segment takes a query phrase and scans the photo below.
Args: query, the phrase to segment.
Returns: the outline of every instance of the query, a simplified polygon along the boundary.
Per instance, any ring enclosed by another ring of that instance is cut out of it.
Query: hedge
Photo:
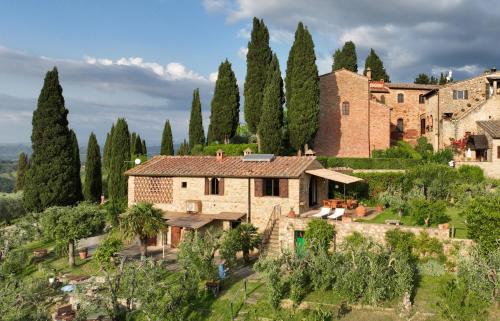
[[[331,167],[349,167],[353,169],[406,169],[414,167],[423,163],[421,160],[410,159],[396,158],[345,158],[327,157],[321,156],[317,158],[322,164],[324,166],[328,168]]]
[[[378,194],[387,190],[389,186],[397,187],[402,185],[405,173],[397,172],[379,172],[377,173],[355,173],[351,175],[364,179],[364,181],[348,185],[346,185],[346,194],[350,196],[355,196],[356,198],[367,199],[375,199],[378,195]],[[339,189],[335,190],[335,184],[330,184],[330,195],[334,194],[331,192],[343,193],[343,184],[337,184]]]
[[[225,155],[230,156],[242,156],[245,149],[250,148],[254,154],[258,151],[258,147],[257,144],[214,144],[212,145],[206,146],[203,150],[203,155],[215,156],[217,150],[221,149],[223,150]]]

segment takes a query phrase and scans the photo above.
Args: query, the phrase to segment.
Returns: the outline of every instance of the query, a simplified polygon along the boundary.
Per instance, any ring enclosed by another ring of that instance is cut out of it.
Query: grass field
[[[401,224],[407,226],[417,226],[410,216],[404,215],[401,217],[391,209],[387,209],[374,218],[370,219],[361,219],[357,221],[361,222],[383,224],[385,224],[385,220],[400,220]],[[460,210],[454,207],[447,207],[446,213],[450,218],[450,227],[454,227],[456,229],[455,238],[459,238],[462,239],[467,238],[467,233],[466,226],[464,222],[464,218],[460,214]]]

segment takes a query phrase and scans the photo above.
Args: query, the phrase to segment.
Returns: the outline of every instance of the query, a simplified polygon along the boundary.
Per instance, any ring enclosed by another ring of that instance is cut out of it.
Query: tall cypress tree
[[[37,108],[33,113],[32,126],[32,153],[30,166],[26,174],[24,190],[24,205],[27,210],[39,212],[49,207],[58,205],[63,206],[75,204],[79,199],[77,183],[74,178],[74,167],[73,150],[67,117],[68,111],[65,107],[64,98],[62,94],[62,88],[59,83],[58,71],[55,67],[52,71],[47,72],[39,98]]]
[[[295,39],[290,51],[287,63],[286,78],[285,82],[286,86],[287,118],[289,140],[291,146],[297,150],[301,149],[306,143],[311,143],[318,129],[319,105],[319,84],[318,71],[315,62],[316,58],[314,50],[314,46],[312,38],[308,30],[300,22],[295,33]]]
[[[132,155],[136,155],[140,153],[140,149],[138,152],[136,142],[137,138],[137,134],[134,132],[133,132],[130,137],[130,154]]]
[[[83,192],[85,200],[95,203],[99,202],[102,194],[102,178],[101,159],[100,148],[97,141],[95,134],[91,133],[88,141],[87,150],[87,154],[85,166],[85,179],[84,183]]]
[[[111,128],[109,133],[107,134],[103,152],[103,168],[107,171],[109,171],[109,166],[110,162],[112,141],[114,130],[115,125],[113,124]]]
[[[146,141],[143,139],[141,143],[142,149],[142,154],[145,156],[147,156],[147,150]]]
[[[189,125],[189,146],[191,150],[195,145],[204,145],[205,141],[205,137],[201,109],[201,103],[200,99],[199,90],[198,88],[194,90],[193,95],[192,105],[190,118]]]
[[[127,170],[131,156],[130,153],[130,136],[127,123],[125,119],[119,118],[116,123],[113,134],[110,163],[110,168],[108,178],[108,192],[110,201],[120,207],[125,205],[127,200],[127,177],[124,176],[124,172]]]
[[[357,57],[355,45],[352,41],[346,41],[342,49],[342,50],[337,49],[334,54],[334,61],[332,67],[333,71],[339,70],[343,68],[357,73],[358,69],[357,61]]]
[[[83,200],[82,186],[81,177],[81,165],[79,147],[77,139],[75,132],[71,129],[70,131],[70,135],[73,154],[73,178],[75,182],[76,190],[76,201],[80,201]]]
[[[211,104],[211,111],[209,131],[209,141],[210,143],[214,141],[225,142],[229,141],[236,133],[237,128],[239,124],[239,91],[235,75],[231,67],[231,63],[226,59],[219,67],[218,74],[218,78],[215,85],[214,93]]]
[[[135,138],[134,144],[135,146],[134,151],[135,149],[135,154],[131,154],[134,155],[143,155],[144,153],[142,147],[142,142],[141,138],[139,134],[137,134]]]
[[[29,162],[28,157],[26,153],[22,152],[19,156],[17,170],[17,176],[15,189],[16,191],[20,191],[24,189],[25,179],[27,168],[28,170]]]
[[[269,68],[263,99],[262,114],[258,128],[258,132],[260,139],[260,152],[267,153],[280,154],[282,149],[283,135],[283,105],[284,101],[283,84],[279,63],[277,56],[274,54]]]
[[[252,133],[256,132],[260,120],[264,89],[267,77],[267,73],[272,57],[272,52],[269,46],[269,33],[264,21],[254,17],[250,41],[248,43],[248,52],[246,57],[247,61],[247,72],[244,87],[244,116],[249,129]]]
[[[174,155],[173,137],[172,134],[171,126],[169,120],[166,120],[162,136],[160,154],[162,155],[166,155],[170,156]]]
[[[365,61],[365,65],[364,74],[366,76],[368,67],[369,68],[371,68],[372,78],[374,80],[383,80],[386,82],[390,82],[390,79],[383,65],[382,61],[372,48],[371,50],[370,48],[370,52]]]

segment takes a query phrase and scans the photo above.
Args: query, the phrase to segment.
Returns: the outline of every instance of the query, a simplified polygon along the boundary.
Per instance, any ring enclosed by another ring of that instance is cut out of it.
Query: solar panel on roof
[[[243,156],[243,161],[256,162],[269,162],[273,160],[275,156],[274,154],[249,154]]]

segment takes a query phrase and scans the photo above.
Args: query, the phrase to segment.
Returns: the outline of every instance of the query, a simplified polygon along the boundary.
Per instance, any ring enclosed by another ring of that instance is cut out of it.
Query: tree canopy
[[[357,61],[357,57],[355,45],[352,41],[347,41],[341,49],[337,49],[334,54],[333,58],[333,62],[332,69],[334,71],[339,70],[344,68],[353,72],[357,73],[358,69]]]
[[[215,86],[214,93],[211,104],[211,112],[208,136],[208,142],[229,142],[229,140],[235,136],[239,121],[240,102],[239,91],[236,77],[232,69],[230,61],[226,60],[220,64],[218,71],[218,77]]]
[[[247,64],[247,70],[244,87],[244,116],[249,129],[252,133],[256,133],[260,121],[263,102],[264,91],[268,75],[269,64],[271,63],[272,56],[272,52],[269,46],[269,33],[264,21],[254,17],[250,41],[248,43],[248,52],[246,56]]]
[[[72,205],[81,199],[81,193],[74,175],[75,163],[73,146],[67,118],[68,111],[65,107],[65,102],[62,94],[63,90],[59,83],[58,70],[55,68],[46,74],[43,87],[39,96],[37,107],[33,114],[32,125],[32,151],[30,166],[26,174],[24,189],[24,205],[30,211],[40,212],[49,207],[59,205]]]
[[[370,77],[374,80],[383,80],[386,82],[390,82],[390,78],[385,69],[382,61],[372,48],[370,50],[369,54],[367,57],[365,61],[364,75],[366,76],[367,74],[367,69],[370,68],[371,70],[372,77]]]
[[[290,145],[298,151],[307,143],[312,143],[314,137],[319,127],[319,80],[313,41],[311,35],[305,26],[300,22],[295,33],[295,38],[288,57],[285,83],[286,87],[287,122]]]
[[[195,145],[199,145],[203,146],[205,143],[205,134],[203,126],[203,120],[202,116],[200,96],[199,90],[198,88],[193,91],[193,95],[191,112],[189,124],[189,146],[191,150]]]
[[[123,174],[128,168],[131,156],[130,153],[130,136],[126,119],[120,118],[116,122],[113,134],[111,150],[110,166],[108,178],[108,192],[110,201],[119,207],[125,206],[127,200],[128,182],[127,177]]]
[[[24,189],[25,180],[26,172],[29,166],[29,161],[28,157],[26,153],[22,152],[19,156],[17,168],[17,176],[15,189],[16,191],[20,191]]]
[[[102,194],[102,174],[101,161],[100,148],[97,141],[95,134],[92,132],[89,137],[87,148],[87,156],[85,166],[85,178],[83,191],[85,199],[90,202],[95,203],[99,202]]]
[[[174,155],[174,152],[173,139],[171,126],[169,120],[166,120],[165,123],[162,136],[160,154],[163,155]]]

